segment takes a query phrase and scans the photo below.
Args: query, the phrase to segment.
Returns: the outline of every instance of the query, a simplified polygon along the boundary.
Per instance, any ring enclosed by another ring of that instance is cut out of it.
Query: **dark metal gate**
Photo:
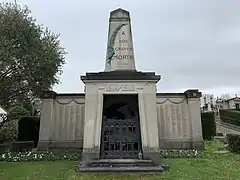
[[[139,120],[134,118],[135,119],[107,119],[103,120],[102,132],[101,141],[101,158],[108,159],[138,159],[138,154],[141,150],[140,133]]]

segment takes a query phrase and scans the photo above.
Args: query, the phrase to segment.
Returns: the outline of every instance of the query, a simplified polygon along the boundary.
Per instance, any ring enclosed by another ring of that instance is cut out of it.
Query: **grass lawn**
[[[216,141],[211,142],[206,142],[205,144],[206,148],[205,152],[208,156],[207,158],[197,159],[163,159],[164,163],[167,163],[171,165],[170,169],[168,172],[156,174],[107,174],[85,173],[74,172],[74,166],[78,163],[74,161],[55,161],[49,162],[45,161],[41,162],[17,162],[13,163],[7,162],[0,162],[0,180],[96,180],[139,180],[156,180],[160,179],[175,180],[198,180],[196,179],[205,180],[240,180],[240,155],[235,155],[230,153],[224,154],[217,154],[213,153],[217,148],[223,146],[222,142]]]

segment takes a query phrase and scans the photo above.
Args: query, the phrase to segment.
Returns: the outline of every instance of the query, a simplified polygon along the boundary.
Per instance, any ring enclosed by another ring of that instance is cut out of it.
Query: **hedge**
[[[33,141],[16,141],[14,142],[2,144],[0,144],[0,154],[5,153],[10,151],[13,152],[25,152],[30,151],[34,148],[35,142]]]
[[[0,154],[7,152],[10,148],[10,144],[8,143],[3,143],[5,144],[0,144]]]
[[[240,126],[240,111],[236,110],[232,110],[224,109],[225,110],[221,109],[223,110],[219,110],[220,114],[220,117],[223,122],[234,125],[239,126]]]
[[[240,154],[240,135],[234,134],[227,134],[228,145],[229,151],[235,153]]]
[[[34,141],[34,147],[36,147],[38,142],[39,136],[40,118],[41,117],[23,117],[21,118],[20,118],[18,126],[18,141]]]
[[[215,116],[214,112],[203,112],[205,113],[201,113],[202,129],[203,139],[208,140],[212,140],[213,138],[216,134],[216,127]]]
[[[35,142],[33,141],[17,141],[11,144],[11,152],[24,152],[31,151],[34,147],[35,146]]]

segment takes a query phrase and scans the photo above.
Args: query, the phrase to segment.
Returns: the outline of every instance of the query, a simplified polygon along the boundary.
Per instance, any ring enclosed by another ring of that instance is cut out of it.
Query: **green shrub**
[[[19,121],[18,130],[19,134],[18,135],[18,141],[34,141],[35,148],[36,147],[38,142],[39,136],[39,135],[40,117],[21,117]]]
[[[18,120],[22,117],[31,115],[30,114],[30,113],[27,109],[22,106],[23,105],[17,104],[19,105],[16,105],[10,108],[9,111],[9,118],[11,119]]]
[[[17,139],[18,133],[17,125],[17,121],[11,120],[6,122],[5,122],[3,126],[0,129],[0,143],[8,143],[13,141]]]
[[[203,139],[208,140],[212,140],[213,138],[216,134],[216,127],[215,116],[214,112],[203,112],[205,113],[201,113],[202,129]]]
[[[220,117],[223,122],[238,126],[240,126],[240,111],[236,110],[231,110],[225,109],[227,110],[219,110],[220,114]]]
[[[240,154],[240,135],[234,134],[227,134],[228,145],[229,151],[235,153]]]

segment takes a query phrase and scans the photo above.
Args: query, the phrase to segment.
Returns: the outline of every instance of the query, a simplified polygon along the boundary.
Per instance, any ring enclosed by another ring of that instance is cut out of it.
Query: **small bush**
[[[9,115],[10,119],[13,119],[18,120],[22,117],[25,116],[29,116],[30,114],[30,113],[27,109],[23,107],[24,106],[19,104],[17,105],[16,105],[10,108],[9,111]]]
[[[240,111],[236,110],[230,110],[226,109],[224,110],[219,110],[220,114],[220,117],[223,122],[234,125],[239,126],[240,126]]]
[[[240,135],[234,134],[227,134],[228,145],[229,151],[235,153],[240,154]]]
[[[19,131],[18,137],[18,141],[34,141],[34,145],[36,148],[38,141],[39,137],[39,133],[40,119],[39,117],[23,117],[19,119],[18,133]]]
[[[34,152],[28,151],[30,152],[8,152],[1,154],[0,155],[0,161],[14,162],[18,162],[35,161],[54,161],[58,160],[79,161],[80,158],[81,160],[81,153],[74,153],[64,152],[60,153],[48,152],[42,152],[36,151],[38,152]]]
[[[201,113],[202,129],[203,139],[208,140],[212,140],[215,135],[216,135],[216,125],[214,112],[203,112],[205,113]]]
[[[0,143],[8,143],[13,141],[17,139],[18,132],[17,125],[17,121],[11,120],[9,121],[4,123],[4,124],[0,129]]]
[[[24,152],[31,151],[34,147],[34,141],[17,141],[11,144],[11,151],[14,152]]]
[[[79,161],[80,158],[81,160],[81,153],[77,152],[45,152],[47,151],[43,152],[38,151],[34,152],[28,151],[30,152],[7,152],[2,154],[2,156],[0,153],[0,161],[15,162],[35,161],[49,161],[62,160],[75,161]],[[203,158],[207,157],[205,153],[195,150],[161,150],[159,153],[159,157],[162,158]]]

